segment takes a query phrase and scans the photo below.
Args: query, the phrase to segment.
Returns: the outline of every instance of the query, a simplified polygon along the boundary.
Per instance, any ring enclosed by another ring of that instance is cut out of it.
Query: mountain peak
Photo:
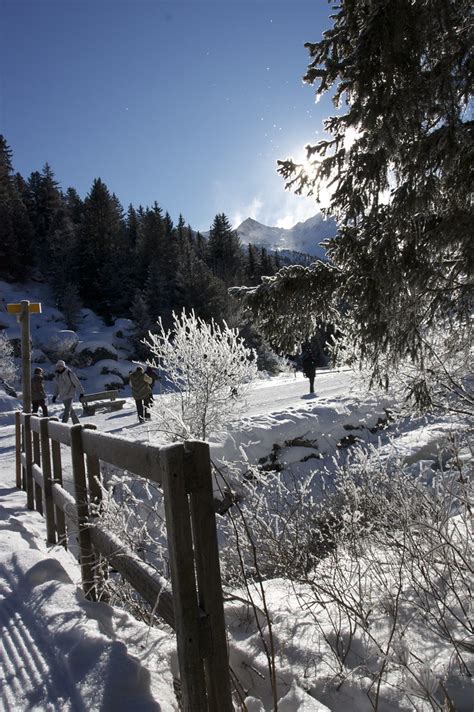
[[[283,251],[304,253],[317,258],[325,259],[325,251],[319,243],[337,234],[337,227],[334,219],[326,219],[320,212],[303,222],[299,222],[289,229],[267,226],[250,217],[243,221],[236,229],[242,242],[249,243],[274,251]]]

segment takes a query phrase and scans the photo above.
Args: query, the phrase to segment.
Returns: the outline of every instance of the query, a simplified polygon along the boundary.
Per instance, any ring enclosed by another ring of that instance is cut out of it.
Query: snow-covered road
[[[315,382],[315,394],[309,395],[309,381],[300,373],[286,377],[280,377],[266,381],[257,381],[251,388],[246,398],[245,416],[250,416],[284,410],[290,407],[298,407],[309,401],[314,402],[323,399],[334,398],[344,394],[351,388],[352,372],[326,369],[317,370]]]

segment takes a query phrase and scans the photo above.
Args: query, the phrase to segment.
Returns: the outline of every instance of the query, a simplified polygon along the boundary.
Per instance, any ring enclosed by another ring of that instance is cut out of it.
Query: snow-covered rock
[[[2,386],[0,384],[0,426],[10,425],[14,423],[15,419],[15,412],[21,409],[21,401],[17,398],[6,394]]]
[[[45,353],[44,353],[42,349],[36,347],[32,349],[31,354],[31,359],[32,363],[41,364],[45,364],[49,362],[49,360]]]
[[[117,350],[109,341],[100,339],[92,339],[94,340],[81,341],[76,348],[74,356],[74,365],[84,368],[85,367],[90,366],[102,360],[118,360],[118,354]]]
[[[52,361],[59,359],[69,361],[76,348],[79,341],[76,332],[66,329],[58,329],[54,323],[49,323],[48,325],[37,331],[32,334],[34,344],[43,350]]]
[[[113,330],[114,336],[121,338],[129,335],[133,332],[135,328],[135,324],[131,319],[123,318],[117,318],[114,323]]]

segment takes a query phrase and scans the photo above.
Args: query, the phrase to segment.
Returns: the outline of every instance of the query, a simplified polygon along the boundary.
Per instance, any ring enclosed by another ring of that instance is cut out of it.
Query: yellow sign
[[[14,314],[21,314],[22,310],[22,306],[21,303],[14,303],[10,304],[7,304],[7,312]],[[29,303],[28,308],[29,313],[37,314],[42,312],[41,303]]]

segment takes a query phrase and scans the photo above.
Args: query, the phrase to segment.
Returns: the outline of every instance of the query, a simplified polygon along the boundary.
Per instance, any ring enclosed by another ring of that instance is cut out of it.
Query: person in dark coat
[[[155,384],[157,380],[161,380],[160,376],[155,369],[148,365],[145,371],[145,375],[151,378],[150,391],[150,395],[145,406],[151,406],[154,400],[153,396],[153,392]]]
[[[129,381],[132,391],[132,395],[135,400],[137,410],[137,414],[139,422],[143,422],[151,417],[150,416],[148,409],[151,393],[152,378],[145,373],[142,366],[138,366],[135,370],[129,372]]]
[[[46,404],[46,395],[44,385],[44,380],[43,369],[39,367],[34,369],[34,374],[31,380],[31,390],[32,412],[36,414],[41,406],[43,417],[48,417],[48,410]]]
[[[302,356],[302,366],[304,375],[309,379],[310,391],[311,394],[314,393],[314,383],[316,372],[316,362],[310,349],[304,349]]]

